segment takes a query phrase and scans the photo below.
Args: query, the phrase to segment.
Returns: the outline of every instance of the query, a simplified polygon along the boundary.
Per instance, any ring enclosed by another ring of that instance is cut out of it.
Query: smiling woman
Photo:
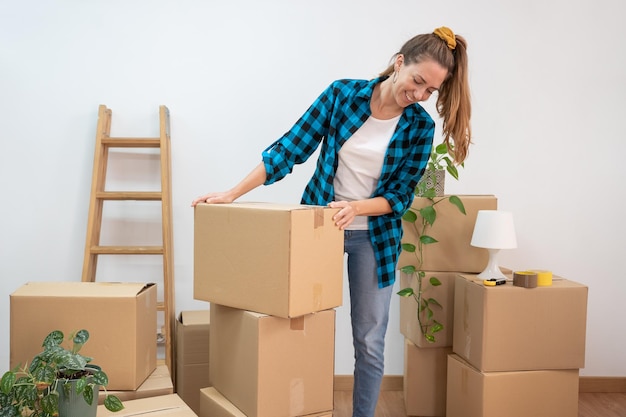
[[[457,164],[464,161],[471,138],[469,116],[470,110],[465,41],[443,26],[431,33],[415,36],[407,42],[395,56],[394,62],[386,72],[372,80],[342,79],[332,82],[312,104],[289,131],[264,150],[261,163],[236,185],[226,192],[209,193],[195,199],[192,203],[229,203],[263,184],[267,185],[277,182],[292,172],[295,165],[303,163],[320,148],[315,172],[304,190],[301,203],[340,209],[333,217],[336,226],[344,232],[344,251],[347,255],[347,263],[353,342],[355,353],[353,404],[353,416],[373,417],[384,371],[384,347],[402,234],[402,216],[411,206],[416,185],[424,171],[431,153],[435,128],[434,120],[418,102],[426,101],[435,91],[439,92],[437,103],[439,115],[443,117],[444,141],[450,147],[454,142],[454,159]]]

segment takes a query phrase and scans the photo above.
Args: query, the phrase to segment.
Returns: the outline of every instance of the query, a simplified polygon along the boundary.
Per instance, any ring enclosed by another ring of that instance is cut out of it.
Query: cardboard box
[[[422,270],[474,273],[481,273],[488,264],[488,253],[486,249],[474,247],[470,245],[478,210],[497,210],[497,199],[492,195],[458,195],[465,207],[466,215],[462,214],[457,207],[447,201],[442,201],[436,205],[437,218],[433,226],[428,229],[428,235],[437,239],[438,243],[424,245]],[[417,235],[414,225],[408,222],[403,222],[404,232],[403,243],[410,243],[417,244]],[[398,266],[415,265],[415,258],[413,253],[403,251],[400,256]],[[411,207],[417,210],[430,204],[430,199],[416,197]],[[434,201],[438,201],[446,197],[436,197]],[[418,227],[421,222],[418,218]]]
[[[100,366],[109,376],[108,390],[136,390],[156,368],[156,285],[143,283],[69,282],[30,282],[17,289],[10,297],[10,368],[32,361],[34,356],[42,351],[42,341],[52,330],[61,330],[66,338],[73,332],[83,329],[89,330],[90,338],[81,350],[82,354],[93,358],[92,363]]]
[[[199,417],[247,417],[226,398],[213,387],[207,387],[200,390],[200,410]],[[313,414],[301,417],[332,417],[332,411]]]
[[[247,417],[243,412],[236,407],[218,391],[213,387],[208,387],[200,390],[200,408],[199,417]]]
[[[587,299],[588,287],[566,279],[555,279],[552,286],[540,287],[530,289],[513,286],[511,282],[493,287],[484,286],[481,279],[474,275],[458,275],[455,284],[453,351],[481,371],[516,371],[548,369],[575,369],[584,367],[585,357]]]
[[[332,217],[338,209],[298,205],[280,205],[264,203],[236,203],[232,204],[200,204],[195,207],[194,242],[194,298],[209,302],[286,318],[299,316],[340,306],[342,302],[343,276],[343,233],[334,224]]]
[[[165,364],[158,364],[154,371],[141,385],[137,390],[115,391],[109,390],[105,391],[100,389],[98,400],[98,404],[103,404],[106,394],[114,395],[124,402],[131,400],[174,394],[174,389],[172,379],[169,370]]]
[[[97,417],[135,417],[139,416],[144,417],[158,416],[185,417],[198,417],[177,394],[168,395],[134,400],[124,402],[125,409],[115,412],[107,411],[103,404],[98,406]]]
[[[333,409],[335,311],[331,309],[290,319],[283,318],[212,304],[211,309],[210,366],[210,380],[212,385],[248,417],[290,417],[306,415]]]
[[[433,348],[421,348],[405,338],[404,365],[404,377],[403,381],[405,410],[408,416],[446,416],[447,364],[448,356],[452,351],[452,346]]]
[[[210,310],[181,311],[176,322],[176,363],[175,367],[176,371],[175,385],[177,393],[196,413],[200,413],[200,389],[209,386],[209,348],[210,326]]]
[[[454,304],[454,284],[458,273],[450,272],[439,272],[427,271],[422,286],[424,299],[433,298],[442,306],[431,305],[434,314],[433,319],[442,324],[443,328],[441,331],[434,333],[435,341],[430,343],[421,332],[418,320],[418,304],[414,297],[400,297],[399,303],[400,309],[400,332],[415,345],[424,348],[437,348],[447,346],[452,346],[453,334]],[[400,289],[411,287],[417,292],[417,278],[400,272]],[[430,286],[429,279],[433,276],[439,279],[441,286]],[[427,324],[426,312],[422,310],[422,321]]]
[[[562,370],[547,370],[482,373],[456,355],[449,355],[448,360],[447,396],[446,417],[578,417],[578,395],[579,373],[578,369]]]

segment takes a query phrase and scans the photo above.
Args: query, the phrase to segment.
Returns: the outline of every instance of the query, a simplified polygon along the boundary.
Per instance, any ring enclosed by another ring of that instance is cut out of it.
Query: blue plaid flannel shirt
[[[341,147],[371,115],[370,101],[375,85],[386,78],[381,77],[371,80],[336,80],[322,93],[289,131],[263,151],[262,156],[267,175],[266,185],[272,184],[292,172],[294,165],[305,162],[321,143],[321,147],[315,171],[302,196],[301,203],[308,205],[326,205],[334,199],[333,181],[338,163],[338,153]],[[378,286],[382,288],[394,284],[397,261],[401,250],[402,228],[401,217],[413,202],[415,186],[424,172],[432,147],[435,125],[431,117],[420,105],[415,103],[405,108],[387,149],[380,178],[372,197],[381,196],[389,202],[392,212],[386,215],[369,217],[370,234],[377,262]]]

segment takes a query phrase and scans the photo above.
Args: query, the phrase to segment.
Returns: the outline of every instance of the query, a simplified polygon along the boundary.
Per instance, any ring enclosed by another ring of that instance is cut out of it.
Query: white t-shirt
[[[338,165],[336,174],[334,179],[335,201],[352,201],[366,199],[371,197],[378,183],[387,149],[400,117],[399,115],[391,119],[381,120],[370,116],[365,122],[344,144],[338,154]],[[357,216],[353,222],[347,229],[351,230],[368,230],[367,216]]]

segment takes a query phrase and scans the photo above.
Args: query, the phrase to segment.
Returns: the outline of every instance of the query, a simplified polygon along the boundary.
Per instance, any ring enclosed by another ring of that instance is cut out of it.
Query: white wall
[[[98,104],[113,108],[112,135],[158,135],[158,106],[165,103],[171,112],[173,170],[176,310],[206,308],[206,303],[193,300],[193,212],[188,203],[200,193],[228,188],[258,162],[260,151],[290,126],[328,82],[339,77],[371,78],[384,68],[393,54],[408,37],[447,24],[469,41],[475,143],[459,182],[448,181],[448,191],[460,194],[496,194],[501,209],[514,211],[520,248],[502,253],[502,264],[514,269],[543,268],[589,286],[586,376],[626,376],[624,299],[626,285],[620,263],[626,233],[622,212],[624,167],[620,159],[626,152],[622,125],[626,84],[626,30],[621,22],[626,6],[620,0],[491,0],[432,2],[400,0],[234,1],[94,0],[0,1],[0,334],[9,334],[9,294],[25,282],[41,280],[80,280],[83,256]],[[158,208],[144,207],[137,228],[124,222],[130,208],[120,203],[105,214],[106,239],[125,237],[148,243],[158,240]],[[126,188],[151,182],[140,172],[158,173],[154,155],[114,154],[111,181]],[[130,257],[121,265],[111,260],[101,261],[98,280],[160,280],[160,264],[154,259]],[[296,203],[313,166],[312,160],[281,183],[252,192],[247,199]],[[352,361],[347,307],[341,307],[338,316],[336,374],[351,374]],[[402,338],[398,331],[396,299],[388,339],[387,374],[402,374]],[[8,337],[0,337],[0,369],[8,367]]]

